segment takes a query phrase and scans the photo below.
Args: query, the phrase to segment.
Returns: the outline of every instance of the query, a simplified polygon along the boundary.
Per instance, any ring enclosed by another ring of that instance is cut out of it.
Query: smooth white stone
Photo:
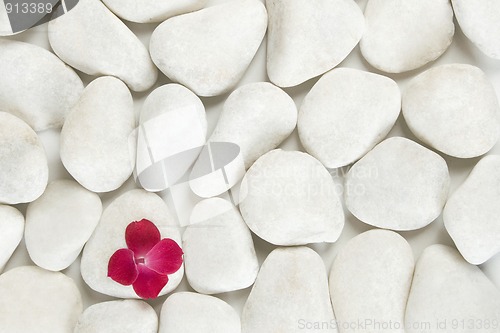
[[[202,9],[208,0],[140,0],[103,0],[104,4],[114,13],[121,18],[132,22],[143,23],[163,22],[170,17]]]
[[[67,117],[60,135],[60,153],[62,162],[67,170],[81,185],[94,192],[107,192],[117,189],[131,176],[135,162],[135,140],[131,140],[135,127],[135,116],[132,97],[126,85],[121,81],[113,77],[102,77],[91,82],[85,89],[79,101]]]
[[[347,325],[349,329],[345,328],[342,324],[360,322],[364,323],[373,322],[366,329],[370,332],[397,332],[404,333],[404,320],[406,304],[410,290],[414,267],[414,260],[412,250],[407,241],[397,233],[386,230],[375,229],[363,233],[353,238],[342,248],[334,260],[329,279],[330,293],[337,320],[343,328],[340,332],[357,332],[358,328]],[[385,329],[390,322],[394,329]],[[375,323],[384,324],[376,328]]]
[[[298,151],[285,151],[278,149],[267,153],[258,159],[248,171],[242,181],[240,197],[240,210],[245,221],[251,230],[257,235],[268,242],[277,245],[301,245],[310,243],[335,242],[339,237],[344,225],[344,213],[337,190],[331,176],[321,163],[309,155]]]
[[[403,115],[411,131],[423,142],[448,155],[460,158],[470,158],[479,156],[489,151],[498,141],[500,134],[500,107],[494,88],[480,68],[466,64],[448,64],[432,68],[428,70],[411,80],[403,93],[402,102]]]
[[[220,198],[213,198],[202,201],[195,206],[192,212],[190,224],[185,230],[183,236],[183,246],[186,274],[189,284],[198,292],[208,294],[214,294],[233,291],[246,288],[253,284],[257,275],[259,267],[251,234],[236,207],[230,202]]]
[[[454,36],[453,11],[449,0],[369,0],[364,11],[366,22],[366,29],[360,44],[362,55],[372,66],[383,71],[391,73],[400,73],[418,68],[436,59],[444,53],[451,43]]]
[[[83,309],[82,300],[79,290],[72,279],[61,273],[47,271],[35,266],[24,266],[12,269],[0,276],[0,320],[0,331],[7,333],[71,333]]]
[[[500,155],[489,155],[480,160],[474,168],[467,179],[453,194],[446,204],[443,214],[443,218],[446,229],[452,238],[463,257],[469,262],[476,265],[483,263],[500,251],[500,225],[498,221],[500,214]]]
[[[363,35],[364,27],[364,17],[358,5],[353,0],[318,0],[314,1],[292,0],[266,0],[266,5],[269,15],[269,22],[267,46],[267,69],[270,81],[281,87],[288,87],[295,86],[328,71],[343,61],[358,43]]]
[[[0,112],[0,185],[0,203],[14,204],[31,202],[39,197],[46,188],[48,180],[48,168],[47,159],[44,148],[36,133],[24,122],[20,119],[8,113]]]
[[[7,205],[0,205],[0,273],[1,273],[5,265],[19,244],[23,236],[25,224],[24,216],[15,208]]]
[[[158,318],[153,308],[148,304],[142,301],[136,300],[122,300],[118,301],[112,301],[95,304],[87,308],[80,317],[73,333],[157,333],[158,327]]]
[[[241,333],[239,316],[231,306],[223,301],[215,297],[188,292],[179,292],[168,297],[162,307],[160,317],[160,326],[159,333],[168,333],[172,332],[179,333],[191,333],[195,332],[212,333]]]
[[[139,298],[131,286],[124,286],[107,277],[109,259],[118,249],[127,248],[125,240],[125,229],[131,222],[138,221],[144,218],[154,223],[160,231],[162,239],[167,238],[173,239],[181,246],[181,237],[179,229],[169,209],[158,195],[137,189],[127,192],[115,199],[104,211],[100,221],[92,236],[87,243],[84,249],[81,261],[81,273],[84,280],[93,290],[110,296],[124,298]],[[164,295],[174,290],[179,284],[184,274],[184,269],[182,265],[177,272],[169,276],[169,281],[158,296]]]
[[[363,222],[381,228],[396,230],[413,230],[421,228],[429,224],[439,216],[447,199],[450,181],[449,172],[445,161],[442,157],[428,149],[408,139],[400,137],[394,137],[385,140],[379,144],[354,165],[349,171],[345,180],[345,195],[346,205],[350,212]]]
[[[30,44],[12,40],[0,39],[0,74],[0,110],[12,113],[26,122],[36,131],[62,126],[66,115],[77,101],[83,89],[83,83],[75,72],[52,53],[40,47]]]
[[[266,82],[246,84],[230,94],[224,105],[216,127],[208,141],[215,142],[234,142],[241,148],[245,165],[247,169],[262,155],[275,148],[293,132],[297,122],[297,109],[291,97],[278,87]]]
[[[152,34],[150,44],[150,51],[153,61],[163,73],[173,81],[181,83],[201,96],[215,96],[227,92],[239,82],[253,58],[259,47],[265,34],[267,25],[267,16],[265,8],[259,0],[238,0],[203,9],[199,11],[171,18],[160,24]]]
[[[451,0],[456,18],[464,34],[486,55],[493,58],[500,59],[500,2],[493,0],[483,0],[479,1],[469,0]]]
[[[78,5],[69,12],[49,22],[48,27],[49,42],[55,53],[65,62],[71,66],[89,75],[106,75],[115,76],[121,79],[134,91],[144,91],[150,88],[156,81],[158,75],[157,70],[151,60],[147,49],[128,27],[110,11],[106,7],[100,0],[79,0]]]
[[[147,97],[143,105],[140,116],[140,126],[138,132],[138,138],[136,168],[139,183],[148,191],[159,191],[167,189],[180,181],[185,181],[182,176],[187,176],[188,169],[193,164],[206,141],[207,129],[207,122],[204,105],[198,97],[188,89],[178,84],[167,84],[156,89]]]
[[[92,234],[101,217],[102,209],[102,204],[98,195],[85,189],[73,180],[57,180],[50,183],[41,197],[28,205],[26,216],[25,239],[27,250],[34,263],[43,268],[53,271],[63,270],[73,263]]]
[[[424,250],[417,262],[406,311],[406,321],[408,325],[406,332],[411,333],[423,332],[421,323],[430,323],[430,327],[425,332],[438,332],[471,333],[475,332],[488,333],[498,332],[498,326],[494,324],[500,322],[500,292],[478,267],[466,262],[455,249],[442,245],[433,245]]]
[[[297,247],[293,248],[279,248],[271,252],[262,265],[260,272],[243,309],[242,318],[242,333],[309,332],[317,332],[317,329],[305,327],[305,323],[329,323],[329,332],[337,332],[334,315],[329,295],[326,269],[320,256],[311,249],[304,247]]]
[[[383,139],[389,132],[398,118],[401,107],[401,95],[397,84],[391,79],[384,76],[358,70],[346,68],[338,68],[324,75],[306,96],[299,111],[298,130],[301,142],[306,151],[318,159],[328,168],[337,168],[353,163],[364,155]]]

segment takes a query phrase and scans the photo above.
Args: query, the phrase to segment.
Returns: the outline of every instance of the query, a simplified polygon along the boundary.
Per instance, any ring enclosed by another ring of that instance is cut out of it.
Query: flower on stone
[[[150,221],[145,218],[140,221],[134,221],[127,226],[125,233],[125,237],[127,248],[123,248],[116,251],[110,258],[108,264],[108,277],[121,284],[127,286],[131,285],[138,296],[144,299],[156,298],[165,285],[169,282],[168,275],[172,274],[179,270],[183,262],[183,251],[174,240],[167,238],[162,239],[158,228]]]

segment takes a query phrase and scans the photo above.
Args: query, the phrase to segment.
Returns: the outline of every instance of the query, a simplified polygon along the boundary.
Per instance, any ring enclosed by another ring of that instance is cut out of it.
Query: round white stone
[[[76,73],[52,53],[40,47],[27,43],[3,39],[0,42],[0,74],[0,110],[12,113],[26,122],[36,131],[40,131],[50,128],[61,127],[67,114],[71,108],[78,100],[83,89],[83,83]]]
[[[364,155],[383,139],[389,132],[398,118],[401,107],[401,95],[397,84],[391,79],[384,76],[358,70],[345,68],[339,68],[331,71],[323,76],[306,96],[299,111],[298,129],[301,142],[306,151],[318,159],[328,168],[337,168],[353,163]]]
[[[5,205],[0,205],[0,273],[6,264],[19,244],[23,236],[25,224],[24,216],[19,211],[13,207]]]
[[[113,77],[102,77],[91,82],[85,89],[79,101],[67,117],[60,135],[60,153],[62,162],[67,170],[81,185],[94,192],[108,192],[118,188],[131,176],[135,162],[135,148],[136,144],[133,135],[135,128],[135,117],[132,97],[126,85],[121,81]]]
[[[500,291],[479,268],[466,262],[455,249],[442,245],[432,245],[424,250],[417,262],[406,310],[406,320],[408,324],[406,332],[411,333],[423,332],[421,323],[430,323],[431,328],[425,328],[427,332],[438,332],[443,330],[449,332],[466,333],[498,333],[498,326],[494,324],[500,322]]]
[[[80,292],[72,279],[59,272],[50,272],[34,266],[24,266],[15,268],[1,275],[0,282],[0,331],[8,333],[71,333],[83,309]]]
[[[260,156],[275,148],[291,134],[297,124],[297,109],[291,97],[278,87],[266,82],[246,84],[231,93],[225,103],[217,125],[208,141],[215,142],[232,142],[238,145],[242,152],[245,168],[249,168]]]
[[[267,16],[265,8],[259,0],[240,0],[232,1],[191,13],[171,18],[160,24],[152,34],[150,44],[150,51],[153,61],[164,74],[172,80],[186,86],[200,96],[215,96],[225,93],[235,86],[242,77],[257,51],[265,34],[267,25]]]
[[[118,301],[112,301],[95,304],[87,308],[80,317],[73,333],[157,333],[158,327],[158,318],[154,309],[148,304],[142,301],[136,300],[120,300]]]
[[[446,204],[443,214],[443,218],[446,229],[452,238],[463,257],[469,262],[476,265],[483,263],[500,251],[500,225],[498,221],[500,214],[500,155],[491,155],[483,158],[474,168],[467,179],[453,194]]]
[[[463,32],[482,52],[488,56],[496,59],[500,59],[500,2],[495,0],[483,0],[479,1],[469,0],[452,0],[453,9],[457,20]]]
[[[79,0],[78,5],[67,13],[49,22],[48,27],[49,42],[55,53],[65,62],[71,66],[89,75],[106,75],[115,76],[121,79],[134,91],[144,91],[150,88],[156,82],[158,73],[156,68],[152,62],[147,49],[132,31],[119,19],[99,0]]]
[[[73,263],[80,253],[84,245],[90,237],[99,221],[102,211],[102,204],[98,195],[83,188],[77,182],[70,180],[57,180],[50,183],[41,197],[28,205],[26,216],[25,239],[27,250],[33,262],[39,266],[48,270],[57,271],[63,270]]]
[[[360,44],[362,55],[372,66],[385,72],[398,73],[416,69],[436,59],[444,53],[451,43],[454,35],[453,11],[449,0],[369,0],[364,11],[366,23],[366,29]]]
[[[344,225],[344,216],[343,209],[332,178],[328,171],[315,159],[307,154],[296,151],[273,150],[267,153],[257,160],[247,172],[242,182],[240,197],[240,209],[245,222],[254,233],[266,241],[276,245],[298,245],[323,242],[335,242],[339,237]]]
[[[131,286],[124,286],[107,277],[109,259],[118,249],[127,248],[125,240],[125,229],[132,222],[147,219],[154,223],[158,228],[162,238],[171,238],[181,246],[181,237],[179,229],[170,211],[167,206],[158,195],[141,190],[136,189],[127,192],[115,199],[104,211],[98,225],[84,249],[81,261],[81,273],[84,280],[93,290],[110,296],[124,298],[139,298]],[[174,290],[179,284],[184,274],[184,269],[182,265],[177,272],[169,276],[169,281],[159,294],[161,296]]]
[[[267,45],[267,71],[271,82],[281,87],[288,87],[295,86],[328,71],[343,61],[359,42],[363,34],[364,28],[364,17],[358,5],[352,0],[318,0],[314,1],[292,0],[265,0],[269,16],[269,21]]]
[[[185,230],[183,236],[183,246],[186,274],[189,284],[198,292],[208,294],[217,294],[246,288],[253,284],[259,270],[259,266],[250,232],[236,207],[230,202],[220,198],[213,198],[201,201],[193,209],[190,224]]]
[[[215,297],[188,292],[179,292],[168,297],[162,307],[160,317],[160,326],[159,333],[168,333],[172,332],[179,333],[191,333],[195,332],[212,333],[241,333],[240,318],[236,312],[230,305]]]
[[[428,70],[411,80],[403,94],[402,101],[403,114],[410,129],[423,142],[448,155],[460,158],[470,158],[479,156],[489,151],[498,141],[500,134],[500,109],[494,88],[480,68],[466,64],[448,64],[432,68]]]
[[[345,194],[346,206],[352,214],[363,222],[381,228],[396,230],[413,230],[421,228],[429,224],[439,216],[446,201],[449,189],[450,177],[446,162],[442,157],[428,149],[408,139],[400,137],[394,137],[385,140],[352,166],[346,177],[345,184]]]
[[[242,314],[242,333],[268,333],[285,332],[289,333],[312,332],[317,330],[305,328],[305,323],[317,322],[330,324],[335,323],[335,319],[329,295],[326,269],[321,257],[311,249],[304,247],[291,247],[289,248],[279,248],[271,252],[262,265],[260,272],[247,300],[244,306]],[[336,333],[336,326],[329,326],[329,332]]]
[[[162,22],[171,17],[182,14],[201,9],[206,4],[207,0],[169,0],[165,1],[151,0],[103,0],[104,4],[115,14],[119,17],[128,21],[140,23],[147,23]]]
[[[48,168],[47,159],[44,148],[36,133],[24,122],[20,119],[8,113],[0,112],[0,185],[0,203],[14,204],[31,202],[39,197],[46,188],[48,180]]]
[[[393,323],[394,330],[389,331],[404,333],[405,323],[404,319],[406,304],[410,290],[414,267],[414,260],[412,250],[407,241],[397,233],[387,230],[373,229],[357,236],[352,239],[340,250],[333,263],[329,279],[330,294],[336,318],[339,323],[366,322]],[[372,327],[369,332],[388,332],[388,330]],[[355,330],[343,330],[343,332],[355,332]]]

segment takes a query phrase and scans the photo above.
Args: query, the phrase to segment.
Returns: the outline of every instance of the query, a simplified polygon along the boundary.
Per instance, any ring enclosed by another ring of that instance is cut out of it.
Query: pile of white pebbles
[[[81,0],[73,10],[48,23],[13,36],[4,5],[0,0],[0,115],[0,272],[0,333],[193,333],[392,332],[405,333],[500,332],[500,47],[500,0]],[[141,300],[131,286],[120,285],[107,276],[109,258],[118,249],[127,247],[124,236],[127,224],[144,218],[154,222],[163,237],[175,240],[184,250],[184,263],[154,300]]]

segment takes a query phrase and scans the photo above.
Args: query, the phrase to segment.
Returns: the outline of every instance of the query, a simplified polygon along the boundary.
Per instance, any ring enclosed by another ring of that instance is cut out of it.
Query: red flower
[[[132,285],[134,290],[138,296],[145,299],[152,298],[156,298],[165,285],[168,283],[168,275],[176,272],[181,267],[183,260],[183,251],[174,240],[166,238],[162,239],[158,228],[150,221],[145,218],[138,222],[133,222],[128,225],[126,229],[125,236],[126,243],[128,248],[123,248],[116,251],[110,258],[108,265],[108,277],[123,285]]]

